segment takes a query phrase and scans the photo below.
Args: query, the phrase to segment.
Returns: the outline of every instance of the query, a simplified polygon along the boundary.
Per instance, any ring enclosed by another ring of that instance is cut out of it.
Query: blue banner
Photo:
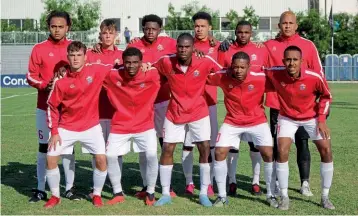
[[[2,73],[1,78],[1,87],[4,88],[17,88],[26,87],[30,87],[28,84],[25,74],[15,74],[3,75]]]

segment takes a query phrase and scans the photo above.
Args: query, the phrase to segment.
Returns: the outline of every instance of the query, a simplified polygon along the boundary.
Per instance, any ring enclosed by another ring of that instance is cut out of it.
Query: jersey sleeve
[[[211,73],[222,70],[223,68],[219,63],[209,56],[206,56],[207,59],[208,57],[208,73]]]
[[[48,106],[48,111],[47,109],[48,115],[47,113],[48,119],[48,125],[51,131],[51,134],[54,135],[58,134],[58,127],[60,115],[59,112],[59,106],[61,103],[63,98],[63,94],[58,84],[58,82],[55,82],[54,85],[54,89],[51,91],[47,102]]]
[[[164,56],[162,57],[157,61],[152,64],[152,67],[156,68],[159,73],[164,76],[165,76],[169,73],[171,72],[169,71],[167,71],[166,68],[166,61],[168,57],[169,56]]]
[[[43,90],[47,87],[48,83],[49,82],[47,82],[41,78],[40,73],[40,68],[42,64],[42,61],[40,56],[39,55],[38,51],[37,46],[35,46],[32,51],[30,56],[28,68],[28,73],[26,74],[27,80],[29,85],[39,90]]]
[[[218,63],[224,67],[229,67],[230,64],[228,64],[227,59],[228,51],[224,52],[219,50],[218,53]]]
[[[221,82],[222,76],[226,74],[226,70],[222,70],[218,71],[214,73],[210,73],[207,78],[206,84],[214,86],[220,86]]]
[[[276,92],[274,85],[272,83],[273,75],[272,77],[272,72],[270,71],[265,71],[266,76],[265,85],[265,92]]]
[[[330,104],[332,100],[332,96],[326,80],[325,81],[324,77],[319,77],[319,80],[317,81],[316,90],[319,95],[320,95],[318,103],[318,122],[324,122],[326,121],[326,117],[329,111]]]

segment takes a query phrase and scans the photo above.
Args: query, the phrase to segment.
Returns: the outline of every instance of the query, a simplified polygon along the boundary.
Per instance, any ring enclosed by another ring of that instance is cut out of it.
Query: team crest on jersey
[[[75,86],[76,85],[72,84],[70,86],[71,90],[73,88],[75,88]]]
[[[195,70],[194,73],[194,77],[195,77],[199,76],[200,72],[197,70]]]
[[[230,83],[228,87],[231,89],[233,88],[233,85],[231,84]]]
[[[213,47],[209,48],[208,53],[208,54],[212,54],[214,52],[214,48]]]
[[[93,78],[90,76],[89,75],[86,79],[88,83],[89,84],[93,82]]]
[[[163,45],[159,44],[157,47],[157,50],[160,51],[164,50],[164,49]]]
[[[119,81],[115,84],[119,87],[121,86],[121,82]]]
[[[145,87],[145,83],[141,83],[140,86],[140,88],[144,88]]]
[[[254,85],[250,84],[248,87],[248,91],[252,91],[254,89]]]
[[[146,51],[143,49],[139,50],[143,53]]]
[[[53,57],[54,55],[51,51],[49,54],[50,57]]]
[[[281,85],[284,87],[287,85],[283,82],[281,82]]]
[[[102,63],[101,62],[101,60],[99,59],[95,62],[98,64]]]
[[[114,64],[120,64],[120,59],[116,58],[118,59],[115,59]]]
[[[276,51],[276,47],[274,45],[272,49],[274,51]]]
[[[257,60],[257,56],[254,54],[251,55],[251,60],[253,61]]]
[[[306,85],[305,84],[301,84],[300,86],[300,90],[305,90],[306,89]]]

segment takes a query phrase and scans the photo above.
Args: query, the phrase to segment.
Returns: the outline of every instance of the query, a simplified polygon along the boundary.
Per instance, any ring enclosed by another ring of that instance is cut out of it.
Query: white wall
[[[320,12],[321,10],[324,14],[325,8],[325,1],[326,3],[326,13],[329,17],[330,9],[333,1],[333,14],[335,13],[346,12],[352,14],[357,14],[358,12],[358,0],[320,0]]]

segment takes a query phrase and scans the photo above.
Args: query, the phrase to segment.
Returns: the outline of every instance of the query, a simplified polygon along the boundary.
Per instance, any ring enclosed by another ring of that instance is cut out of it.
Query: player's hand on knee
[[[326,140],[327,139],[329,139],[330,135],[330,130],[325,122],[319,122],[317,128],[317,134],[321,133],[322,138]]]
[[[132,44],[140,40],[140,38],[138,37],[133,38],[132,40],[130,40],[129,44]]]
[[[97,44],[93,45],[92,52],[95,53],[102,53],[101,49],[102,45],[101,43],[95,43]]]
[[[51,151],[53,148],[54,152],[56,150],[57,142],[61,147],[62,141],[59,135],[57,134],[52,136],[51,137],[48,144],[48,151]]]

